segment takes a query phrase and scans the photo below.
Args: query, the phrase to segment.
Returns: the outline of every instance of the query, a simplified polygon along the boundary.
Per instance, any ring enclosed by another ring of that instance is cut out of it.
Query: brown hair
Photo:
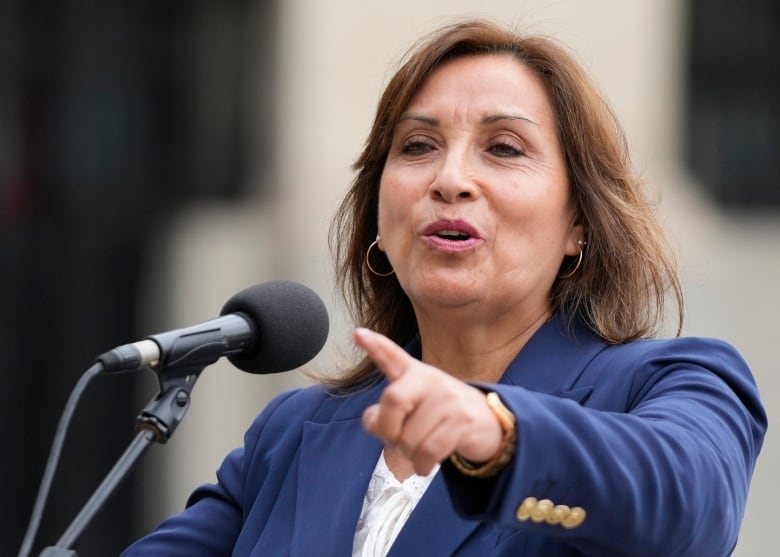
[[[365,264],[366,253],[377,234],[377,217],[380,180],[396,123],[432,72],[449,59],[474,55],[510,55],[533,71],[545,87],[557,118],[559,139],[563,149],[580,222],[584,224],[588,235],[582,265],[571,278],[557,278],[551,290],[551,310],[571,319],[579,318],[600,337],[615,344],[654,334],[662,322],[666,294],[671,291],[678,308],[678,335],[682,327],[683,299],[674,259],[653,208],[643,194],[641,182],[631,167],[625,136],[611,108],[573,57],[555,41],[546,37],[521,35],[492,22],[471,20],[450,25],[430,34],[407,53],[404,63],[390,80],[382,96],[365,147],[353,166],[356,176],[331,225],[330,244],[335,259],[337,283],[356,323],[380,332],[402,345],[410,341],[418,331],[411,303],[394,276],[380,277],[370,273]],[[356,385],[371,375],[374,365],[366,358],[335,383],[344,386]],[[564,258],[562,273],[573,267],[577,258]]]

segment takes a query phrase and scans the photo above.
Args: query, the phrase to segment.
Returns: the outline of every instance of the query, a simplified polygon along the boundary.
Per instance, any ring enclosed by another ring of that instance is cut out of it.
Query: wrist
[[[450,455],[450,461],[457,470],[463,474],[471,477],[488,478],[496,475],[507,466],[514,456],[517,438],[516,417],[502,402],[497,393],[489,392],[486,396],[487,405],[497,418],[502,430],[502,438],[500,446],[492,458],[483,463],[474,463],[464,458],[456,452]]]

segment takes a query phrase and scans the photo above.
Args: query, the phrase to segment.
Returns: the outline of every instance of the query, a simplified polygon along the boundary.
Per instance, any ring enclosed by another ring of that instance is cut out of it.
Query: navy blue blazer
[[[517,452],[510,466],[492,480],[466,478],[445,462],[391,548],[389,556],[558,557],[570,556],[713,557],[729,555],[736,544],[751,476],[768,422],[748,367],[732,347],[717,340],[696,338],[636,341],[623,345],[608,345],[577,324],[570,328],[557,316],[540,329],[514,359],[498,385],[490,385],[518,418]],[[369,480],[383,444],[365,432],[360,424],[363,410],[377,400],[386,383],[347,396],[334,396],[324,387],[310,387],[282,394],[269,404],[246,433],[244,447],[230,453],[217,472],[218,482],[195,490],[183,512],[164,521],[158,528],[126,550],[124,557],[149,556],[350,556],[356,526]],[[531,520],[517,508],[530,497],[586,510],[585,521],[573,528]]]

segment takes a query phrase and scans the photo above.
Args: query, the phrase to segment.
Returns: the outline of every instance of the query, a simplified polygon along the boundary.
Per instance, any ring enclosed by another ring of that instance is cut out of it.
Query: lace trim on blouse
[[[402,528],[428,487],[440,467],[437,464],[428,476],[421,476],[414,474],[402,482],[398,481],[388,467],[382,451],[372,476],[364,500],[353,544],[353,557],[380,557],[386,555]]]

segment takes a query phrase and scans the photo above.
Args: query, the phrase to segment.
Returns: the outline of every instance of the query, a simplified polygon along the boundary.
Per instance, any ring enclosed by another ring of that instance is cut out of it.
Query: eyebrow
[[[439,120],[435,118],[418,115],[410,114],[406,113],[401,116],[398,121],[399,123],[404,121],[411,120],[417,121],[436,127],[438,127],[440,124]]]
[[[538,126],[538,123],[527,117],[519,114],[498,114],[487,116],[481,120],[483,124],[492,124],[504,120],[521,120]]]
[[[498,114],[486,116],[481,121],[482,124],[492,124],[504,120],[521,120],[538,126],[538,123],[523,115],[519,114],[510,114]],[[403,115],[399,118],[399,123],[403,121],[410,120],[418,121],[438,128],[440,124],[439,120],[435,118],[407,113]]]

